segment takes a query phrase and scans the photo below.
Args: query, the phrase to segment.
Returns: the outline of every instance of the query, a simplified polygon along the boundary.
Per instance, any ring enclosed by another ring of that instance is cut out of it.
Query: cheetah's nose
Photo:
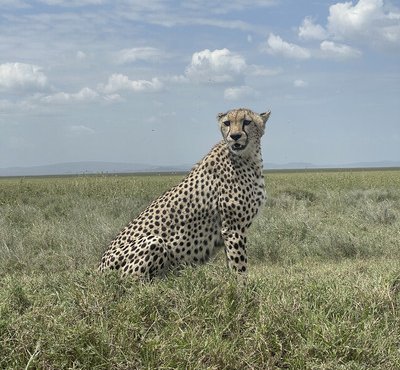
[[[240,134],[233,134],[229,136],[235,141],[239,140],[240,139],[242,135]]]

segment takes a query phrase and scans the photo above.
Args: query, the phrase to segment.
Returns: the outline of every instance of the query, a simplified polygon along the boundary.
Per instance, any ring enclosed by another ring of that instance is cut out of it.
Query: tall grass
[[[265,175],[269,197],[265,208],[248,233],[250,274],[246,286],[240,285],[226,269],[223,253],[218,254],[211,263],[197,268],[190,268],[148,284],[139,284],[112,274],[97,274],[96,267],[103,250],[119,229],[144,208],[149,202],[179,181],[180,176],[76,177],[56,178],[4,179],[0,180],[0,368],[9,369],[334,369],[400,369],[400,171],[365,171],[359,172],[275,173]]]

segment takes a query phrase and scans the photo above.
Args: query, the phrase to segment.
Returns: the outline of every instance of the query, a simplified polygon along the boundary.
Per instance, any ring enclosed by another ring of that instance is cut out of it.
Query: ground
[[[72,177],[32,179],[1,179],[0,187],[0,368],[13,369],[29,368],[129,369],[133,368],[186,369],[400,369],[400,247],[400,171],[345,171],[332,172],[266,173],[266,186],[269,197],[265,209],[248,232],[250,277],[246,286],[238,286],[225,269],[223,252],[207,265],[173,274],[149,284],[137,284],[113,274],[99,275],[96,271],[99,254],[121,225],[133,218],[154,198],[180,181],[181,176]]]

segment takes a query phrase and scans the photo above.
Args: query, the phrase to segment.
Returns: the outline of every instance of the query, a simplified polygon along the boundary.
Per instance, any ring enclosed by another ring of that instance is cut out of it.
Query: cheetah
[[[98,270],[119,270],[124,276],[129,275],[141,280],[149,280],[154,277],[163,275],[170,270],[175,270],[187,265],[194,265],[206,262],[214,253],[217,248],[224,246],[228,268],[239,276],[247,276],[246,232],[265,201],[265,185],[262,171],[263,167],[260,142],[271,111],[259,114],[243,107],[218,114],[217,118],[223,139],[203,158],[181,182],[154,201],[119,233],[104,253]]]

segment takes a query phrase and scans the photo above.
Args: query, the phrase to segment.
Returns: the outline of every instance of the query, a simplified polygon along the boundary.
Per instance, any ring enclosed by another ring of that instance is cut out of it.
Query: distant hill
[[[94,162],[82,162],[60,163],[48,165],[27,167],[20,167],[0,168],[0,176],[4,177],[9,176],[36,176],[59,175],[86,174],[109,174],[126,173],[149,172],[164,172],[187,171],[191,166],[156,166],[141,164],[110,162]]]
[[[39,166],[0,168],[0,177],[25,176],[71,175],[76,174],[107,174],[130,173],[153,172],[187,172],[194,166],[189,164],[177,166],[157,166],[145,164],[110,162],[91,161],[93,162],[81,162],[61,163]],[[341,165],[317,165],[310,163],[296,162],[280,164],[272,163],[264,163],[264,169],[307,169],[330,168],[373,168],[400,167],[400,162],[390,161],[383,161],[379,162],[360,162]]]
[[[264,168],[268,170],[269,169],[331,169],[340,169],[363,168],[400,168],[400,161],[381,161],[377,162],[357,162],[345,164],[334,164],[318,165],[310,163],[302,162],[294,162],[282,164],[264,163]]]

